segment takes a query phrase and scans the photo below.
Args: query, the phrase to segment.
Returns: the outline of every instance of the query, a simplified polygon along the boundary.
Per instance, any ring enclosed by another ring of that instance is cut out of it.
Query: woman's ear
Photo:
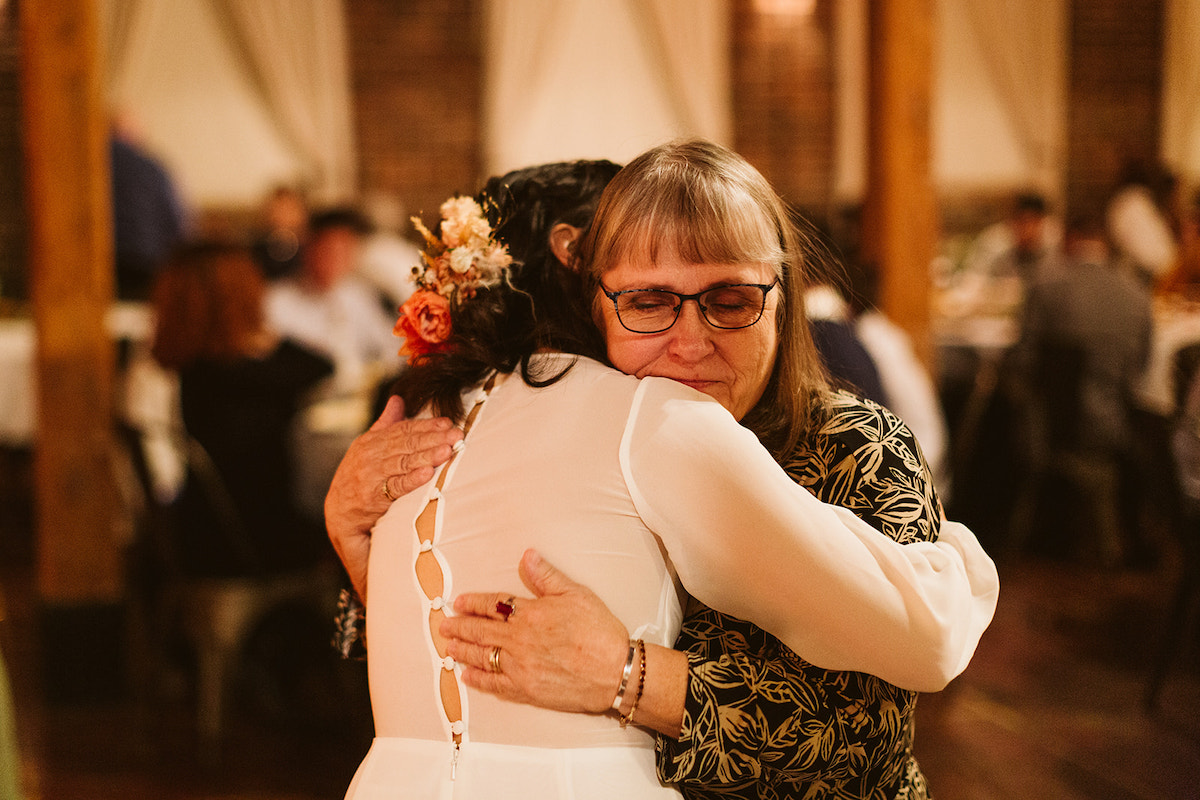
[[[551,251],[563,266],[571,267],[572,258],[574,245],[582,233],[582,229],[566,223],[557,223],[551,230],[549,237]]]

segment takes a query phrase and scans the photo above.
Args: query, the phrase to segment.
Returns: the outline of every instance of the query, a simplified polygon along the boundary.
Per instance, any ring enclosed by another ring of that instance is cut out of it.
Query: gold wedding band
[[[382,483],[381,487],[381,491],[384,497],[390,502],[394,501],[398,498],[394,495],[393,495],[389,487],[389,481],[392,476],[388,476]]]
[[[493,646],[489,652],[488,661],[488,670],[494,673],[500,673],[501,671],[499,660],[501,651],[500,646]]]

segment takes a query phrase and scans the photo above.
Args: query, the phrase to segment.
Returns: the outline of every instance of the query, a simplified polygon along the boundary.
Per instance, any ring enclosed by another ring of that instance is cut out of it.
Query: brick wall
[[[472,191],[481,181],[480,139],[482,127],[479,71],[482,66],[482,0],[429,0],[417,4],[394,0],[357,0],[347,4],[362,189],[383,189],[399,193],[412,212],[423,208],[428,216],[451,191]],[[811,18],[755,14],[752,0],[735,0],[731,5],[734,35],[732,59],[736,148],[767,176],[786,199],[809,214],[824,215],[831,188],[833,143],[833,74],[831,61],[831,0],[820,0]]]
[[[736,148],[767,176],[785,198],[818,225],[835,231],[844,226],[831,204],[834,147],[831,0],[818,0],[811,18],[756,13],[753,0],[733,0],[732,57]],[[1164,21],[1164,0],[1070,0],[1070,65],[1066,213],[1096,213],[1103,208],[1127,156],[1153,161],[1159,149]],[[1009,192],[942,197],[940,214],[948,229],[976,230],[1006,212]]]
[[[16,2],[0,3],[0,208],[4,209],[0,216],[0,290],[6,298],[25,298],[27,293],[25,221],[22,166],[23,162],[20,135],[20,105],[16,19]]]
[[[1129,156],[1153,160],[1158,152],[1160,137],[1161,89],[1164,22],[1164,0],[1071,0],[1071,41],[1068,125],[1067,205],[1070,215],[1099,212],[1113,187],[1124,160]]]
[[[735,148],[769,179],[783,198],[815,220],[823,220],[832,191],[834,130],[831,0],[819,0],[812,16],[755,13],[753,0],[733,0],[732,73]]]
[[[354,0],[346,4],[357,137],[360,155],[360,183],[363,191],[382,190],[394,193],[403,201],[409,213],[423,213],[427,222],[436,221],[437,207],[452,192],[473,192],[482,180],[480,173],[482,26],[481,0]]]

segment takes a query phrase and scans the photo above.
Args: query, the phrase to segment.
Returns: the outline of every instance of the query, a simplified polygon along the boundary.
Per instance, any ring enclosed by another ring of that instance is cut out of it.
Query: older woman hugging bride
[[[369,668],[377,737],[347,797],[649,797],[675,794],[656,774],[654,728],[676,737],[697,727],[689,718],[727,625],[736,656],[814,680],[803,668],[863,671],[906,690],[937,690],[964,668],[995,607],[996,571],[968,530],[943,520],[926,469],[907,430],[887,412],[828,389],[800,312],[802,254],[782,204],[763,178],[741,158],[709,142],[667,144],[634,160],[607,187],[590,227],[576,184],[595,162],[537,168],[488,185],[500,222],[495,235],[520,257],[493,277],[476,267],[455,271],[440,249],[465,246],[444,227],[419,278],[446,300],[450,330],[435,352],[418,353],[399,389],[407,407],[461,422],[463,446],[424,483],[395,501],[370,532],[360,517],[372,515],[361,491],[364,453],[378,465],[387,430],[374,430],[348,455],[326,503],[329,532],[359,592],[368,603]],[[922,796],[925,787],[911,755],[911,702],[901,702],[879,761],[835,796]],[[524,597],[518,564],[538,582],[566,587],[605,627],[582,632],[585,672],[556,683],[552,664],[571,663],[534,645],[572,640],[546,599]],[[754,796],[769,789],[762,763],[690,776],[681,763],[710,767],[712,741],[657,768],[692,792]],[[671,649],[681,628],[681,589],[704,605],[690,609],[692,656]],[[846,509],[822,503],[796,480],[805,480],[910,544],[901,546]],[[371,480],[371,490],[387,496],[412,486],[411,480]],[[541,672],[550,678],[542,694],[516,682]],[[784,795],[806,777],[771,776]],[[540,556],[591,589],[559,581]],[[823,469],[830,454],[841,454],[836,476]],[[448,616],[450,605],[491,619]],[[476,686],[549,707],[516,704]]]

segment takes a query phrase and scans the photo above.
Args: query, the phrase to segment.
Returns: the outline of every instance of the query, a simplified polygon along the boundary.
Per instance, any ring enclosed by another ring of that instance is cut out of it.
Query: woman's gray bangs
[[[711,263],[722,264],[765,263],[780,267],[785,257],[780,222],[750,194],[743,189],[721,181],[694,181],[690,184],[679,182],[663,191],[640,193],[639,202],[628,203],[622,210],[615,230],[621,231],[614,243],[610,267],[629,257],[645,255],[656,264],[661,256],[674,255],[688,263]]]

